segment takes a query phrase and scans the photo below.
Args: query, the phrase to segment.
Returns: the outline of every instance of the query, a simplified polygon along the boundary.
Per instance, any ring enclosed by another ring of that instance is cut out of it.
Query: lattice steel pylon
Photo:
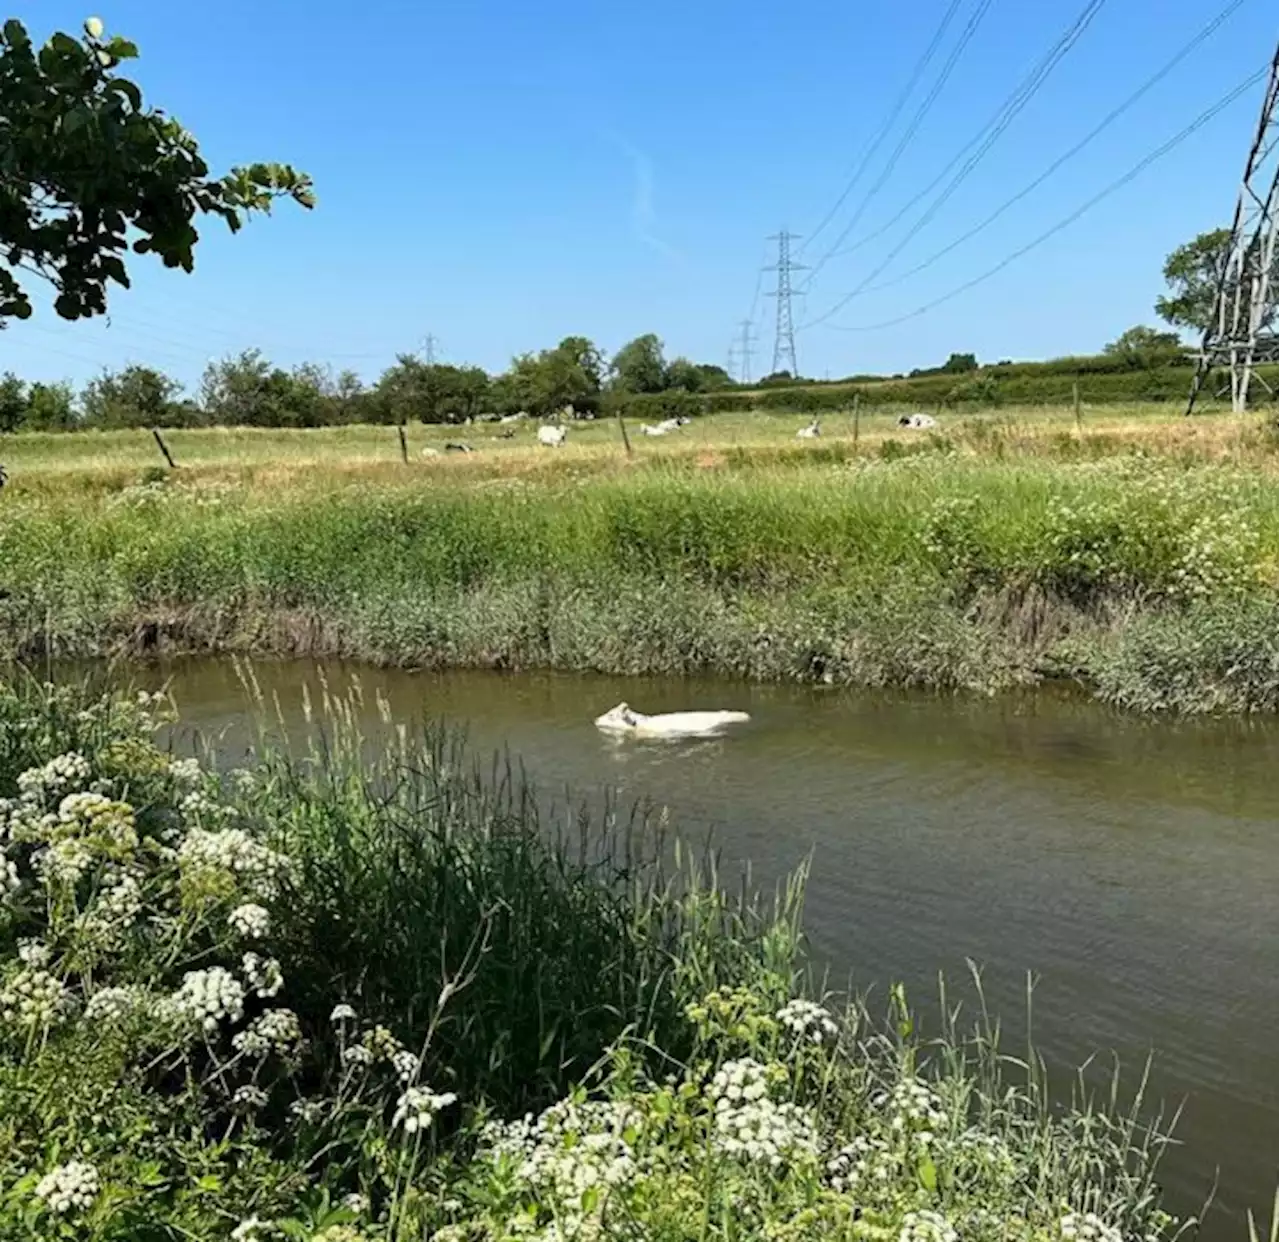
[[[798,376],[792,308],[791,273],[805,269],[806,265],[794,262],[790,256],[790,242],[800,237],[784,229],[767,239],[778,241],[778,262],[763,270],[777,272],[777,288],[770,296],[776,297],[776,328],[772,370],[775,374],[785,369],[794,377]]]
[[[1254,369],[1258,363],[1278,360],[1276,309],[1277,209],[1278,205],[1277,148],[1280,143],[1280,121],[1277,116],[1279,52],[1274,58],[1238,196],[1227,260],[1220,275],[1213,315],[1203,337],[1186,413],[1190,416],[1205,380],[1214,366],[1229,366],[1232,410],[1239,414],[1247,408],[1250,386],[1254,380],[1270,388]]]

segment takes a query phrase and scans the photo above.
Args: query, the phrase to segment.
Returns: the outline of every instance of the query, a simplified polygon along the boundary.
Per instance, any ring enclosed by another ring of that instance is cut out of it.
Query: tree
[[[675,389],[691,392],[699,392],[710,386],[707,368],[701,367],[680,356],[667,364],[664,377],[664,388]]]
[[[187,421],[181,416],[184,412],[175,400],[182,386],[158,370],[140,365],[131,365],[114,374],[107,371],[87,385],[82,395],[82,407],[86,424],[99,427],[131,427],[166,426]]]
[[[1127,330],[1116,340],[1104,346],[1103,353],[1110,356],[1123,358],[1129,365],[1138,368],[1147,368],[1179,358],[1183,351],[1177,332],[1165,332],[1143,325],[1137,325]]]
[[[136,45],[116,35],[105,39],[101,21],[91,17],[80,40],[58,31],[37,51],[21,21],[9,19],[0,32],[0,318],[29,318],[33,306],[14,273],[23,271],[49,280],[56,292],[54,307],[59,316],[73,320],[106,312],[108,280],[129,287],[123,254],[156,254],[165,266],[191,272],[199,235],[192,222],[199,215],[218,215],[234,233],[253,212],[267,212],[275,199],[287,196],[307,209],[315,205],[310,179],[286,165],[256,163],[213,179],[195,141],[176,120],[144,105],[137,84],[112,72],[123,61],[137,56]]]
[[[965,373],[977,370],[979,365],[974,353],[952,353],[942,368],[943,373]]]
[[[586,337],[565,337],[554,349],[517,357],[506,375],[494,383],[498,407],[508,412],[522,409],[540,417],[551,416],[571,404],[577,412],[594,412],[599,409],[604,367],[602,356],[596,346]]]
[[[291,373],[273,365],[257,350],[246,350],[237,357],[224,359],[207,367],[201,380],[201,404],[209,421],[215,424],[272,427],[304,427],[325,423],[326,401],[323,370],[306,363]]]
[[[37,382],[30,385],[27,396],[27,405],[23,426],[25,430],[39,431],[68,430],[76,424],[76,415],[73,391],[69,383],[44,384]]]
[[[614,387],[620,391],[631,393],[658,393],[668,386],[667,371],[663,356],[663,343],[657,335],[650,333],[636,338],[625,345],[615,354],[611,366]]]
[[[1169,296],[1160,295],[1155,302],[1155,310],[1165,321],[1177,327],[1189,329],[1199,336],[1214,322],[1219,284],[1230,256],[1231,230],[1224,228],[1205,232],[1171,252],[1164,265],[1163,276],[1169,288]],[[1253,248],[1245,258],[1246,280],[1262,259]],[[1261,327],[1267,331],[1275,331],[1276,308],[1273,302],[1265,315]],[[1226,288],[1227,298],[1235,298],[1235,283],[1229,278]]]
[[[0,433],[17,431],[21,428],[25,420],[27,409],[27,386],[20,378],[11,372],[6,372],[0,379]]]
[[[701,383],[702,390],[707,391],[722,389],[736,386],[735,382],[726,369],[716,364],[696,364],[696,369],[702,378]]]
[[[460,367],[448,364],[426,364],[414,355],[405,354],[398,357],[396,365],[384,372],[377,386],[378,399],[391,422],[403,422],[415,417],[424,423],[459,422],[480,416],[490,408],[490,381],[486,371],[477,367]]]

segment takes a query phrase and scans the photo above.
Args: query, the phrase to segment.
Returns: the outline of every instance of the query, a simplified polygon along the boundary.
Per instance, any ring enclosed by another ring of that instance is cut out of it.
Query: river
[[[713,682],[474,672],[430,673],[325,664],[324,674],[338,688],[356,671],[365,689],[369,733],[380,728],[372,693],[380,689],[400,721],[428,714],[466,727],[475,755],[509,747],[542,789],[591,795],[606,787],[667,806],[679,831],[700,836],[710,826],[727,860],[751,859],[756,880],[767,885],[812,854],[805,923],[814,952],[838,981],[865,987],[902,979],[919,1002],[935,995],[939,970],[963,993],[969,958],[983,966],[984,987],[1020,1047],[1027,973],[1034,972],[1034,1034],[1052,1070],[1076,1065],[1093,1052],[1114,1053],[1136,1074],[1154,1051],[1151,1093],[1184,1111],[1162,1173],[1173,1210],[1195,1212],[1218,1175],[1217,1201],[1202,1238],[1240,1237],[1245,1208],[1269,1217],[1277,1166],[1277,721],[1170,721],[1121,716],[1076,698],[1044,692],[994,700],[878,694]],[[228,752],[241,752],[250,735],[245,693],[231,663],[198,660],[129,668],[137,685],[172,683],[186,740],[219,738]],[[623,698],[645,712],[700,707],[744,708],[753,720],[722,740],[678,744],[613,742],[595,731],[591,719]],[[304,681],[316,690],[318,665],[288,661],[254,666],[262,689],[299,728]]]

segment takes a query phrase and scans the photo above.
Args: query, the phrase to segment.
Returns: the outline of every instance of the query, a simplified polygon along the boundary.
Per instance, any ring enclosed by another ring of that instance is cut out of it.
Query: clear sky
[[[771,259],[764,236],[788,227],[805,262],[821,258],[860,208],[850,243],[892,221],[970,141],[1082,10],[1084,0],[961,0],[939,50],[865,175],[829,224],[812,239],[920,58],[952,0],[592,2],[252,0],[121,0],[98,11],[109,31],[134,39],[142,54],[129,68],[150,102],[174,114],[197,136],[214,171],[260,159],[290,162],[314,176],[319,203],[312,213],[286,205],[233,238],[219,221],[206,221],[194,276],[164,270],[146,255],[133,262],[134,290],[113,292],[111,322],[62,323],[43,302],[32,320],[0,332],[0,370],[80,383],[105,367],[146,361],[193,385],[209,358],[255,345],[283,366],[314,359],[373,378],[400,352],[418,350],[432,333],[440,358],[502,370],[513,355],[583,333],[609,352],[640,332],[658,332],[669,352],[723,364],[737,322],[752,312],[758,267]],[[1261,82],[1120,191],[993,278],[912,321],[870,332],[833,329],[892,320],[981,273],[1073,211],[1263,65],[1277,47],[1274,0],[1245,0],[1188,59],[1056,173],[989,227],[914,277],[853,299],[837,316],[798,334],[800,371],[812,375],[899,371],[972,350],[984,361],[1092,351],[1135,322],[1151,322],[1165,254],[1199,231],[1228,221],[1262,92]],[[907,270],[977,223],[1088,132],[1219,12],[1228,0],[1106,0],[1081,38],[954,194],[873,284]],[[799,325],[819,316],[882,263],[913,218],[911,214],[863,246],[825,262],[795,313]],[[880,190],[862,203],[970,18],[989,4],[949,77]],[[89,1],[25,0],[9,7],[40,40],[55,28],[78,31]],[[758,377],[772,362],[773,302],[756,298]]]

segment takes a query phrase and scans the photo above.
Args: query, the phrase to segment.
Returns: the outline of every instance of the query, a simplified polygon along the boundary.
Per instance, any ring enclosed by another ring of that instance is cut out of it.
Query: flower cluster
[[[1062,1238],[1074,1242],[1122,1242],[1122,1234],[1120,1230],[1104,1221],[1094,1212],[1077,1213],[1072,1212],[1063,1216],[1059,1223],[1059,1231]]]
[[[220,1020],[239,1021],[242,1016],[245,996],[244,989],[231,973],[221,966],[216,966],[186,973],[180,988],[171,999],[179,1013],[199,1024],[206,1033],[214,1033]]]
[[[83,789],[88,783],[91,773],[90,764],[83,754],[76,752],[68,752],[54,757],[40,767],[26,770],[18,776],[17,783],[22,798],[31,803],[46,804],[52,797],[71,791]]]
[[[456,1094],[452,1092],[436,1093],[421,1087],[410,1087],[398,1098],[392,1124],[396,1128],[403,1128],[406,1133],[412,1133],[429,1128],[437,1113],[456,1102]]]
[[[54,1168],[37,1183],[34,1193],[56,1215],[66,1215],[86,1211],[93,1203],[99,1192],[100,1185],[98,1173],[94,1166],[85,1162],[73,1160]]]
[[[236,907],[229,913],[227,921],[231,930],[245,939],[263,939],[269,934],[271,925],[270,915],[267,909],[257,903],[245,903]]]
[[[251,989],[259,998],[273,998],[280,992],[284,982],[283,975],[279,962],[273,958],[266,958],[254,952],[246,952],[242,959],[242,971]]]
[[[775,1168],[786,1158],[817,1154],[817,1139],[814,1121],[805,1109],[790,1103],[777,1104],[767,1096],[771,1086],[783,1073],[779,1067],[766,1067],[748,1057],[728,1062],[715,1074],[707,1091],[714,1108],[714,1139],[717,1149],[727,1155],[764,1163]]]
[[[947,1218],[936,1212],[928,1210],[909,1211],[903,1219],[898,1238],[900,1242],[958,1242],[958,1232]]]
[[[238,882],[250,895],[269,901],[278,894],[279,884],[288,874],[290,867],[288,858],[256,840],[240,828],[227,828],[216,831],[194,828],[187,833],[178,851],[178,863],[184,882],[196,888],[218,891],[235,891]]]
[[[137,879],[127,873],[120,872],[106,877],[93,903],[77,920],[78,929],[91,941],[101,946],[111,945],[133,925],[143,907],[142,889]]]
[[[777,1012],[776,1016],[782,1027],[790,1032],[796,1039],[818,1044],[836,1040],[839,1033],[839,1028],[828,1012],[822,1005],[807,1000],[797,999],[790,1002]]]
[[[302,1034],[298,1018],[292,1010],[282,1008],[266,1010],[245,1029],[234,1036],[232,1041],[234,1049],[248,1055],[262,1057],[273,1051],[285,1055],[295,1052],[302,1044]]]
[[[190,788],[198,784],[204,774],[198,759],[194,757],[170,761],[168,772],[176,785]]]
[[[113,986],[100,989],[92,994],[86,1002],[84,1013],[86,1020],[93,1022],[120,1022],[150,1007],[151,999],[143,989],[135,986]]]
[[[16,1025],[22,1028],[41,1028],[55,1024],[66,1016],[72,1008],[72,998],[67,988],[56,976],[38,967],[25,967],[17,972],[0,990],[0,1022]]]

